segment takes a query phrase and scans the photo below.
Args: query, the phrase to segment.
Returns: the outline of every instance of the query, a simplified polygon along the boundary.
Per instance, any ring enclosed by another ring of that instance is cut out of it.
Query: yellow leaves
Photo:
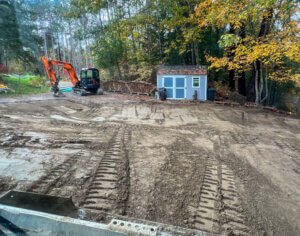
[[[294,18],[296,9],[292,10],[293,3],[290,1],[283,1],[281,5],[276,3],[279,1],[273,0],[202,0],[195,9],[195,13],[191,16],[201,30],[207,27],[211,27],[226,30],[222,34],[219,44],[224,50],[223,57],[219,58],[207,56],[207,61],[211,63],[210,68],[218,70],[222,68],[230,70],[242,71],[253,70],[254,63],[258,62],[262,63],[264,68],[268,68],[271,72],[275,67],[277,71],[285,66],[289,65],[291,67],[292,62],[300,63],[300,21]],[[282,74],[278,77],[300,82],[300,75],[288,71],[287,75]],[[265,34],[258,34],[264,29]],[[270,23],[270,30],[266,30]],[[262,35],[258,39],[258,35]]]
[[[291,81],[295,83],[295,85],[300,86],[300,75],[299,73],[295,73],[291,70],[285,69],[281,70],[275,72],[272,72],[269,76],[270,80],[276,81],[280,83],[286,83],[287,81]]]
[[[286,57],[287,57],[291,60],[297,63],[300,63],[300,41],[299,41],[295,43],[289,42],[286,43],[287,47],[287,49],[284,53]]]
[[[300,74],[290,74],[289,76],[288,74],[288,79],[294,82],[295,82],[296,85],[300,87]]]
[[[241,21],[234,21],[230,23],[233,25],[234,30],[239,30],[242,26],[242,25]]]
[[[8,89],[8,87],[6,85],[2,84],[0,84],[0,89]]]
[[[258,60],[262,61],[265,64],[275,63],[280,61],[284,55],[282,49],[283,51],[282,45],[277,42],[278,41],[272,40],[274,41],[266,42],[262,43],[258,41],[251,49],[251,53],[249,53],[248,58],[249,63],[252,63]]]
[[[210,68],[218,69],[223,68],[238,70],[238,71],[252,69],[253,62],[260,61],[267,66],[272,64],[278,65],[282,64],[286,58],[293,62],[300,63],[300,42],[299,40],[295,42],[287,39],[282,40],[276,39],[273,37],[265,38],[265,40],[259,39],[254,40],[252,37],[247,37],[243,40],[239,41],[237,45],[231,50],[227,50],[227,56],[222,58],[218,58],[207,56],[207,59],[211,64]]]
[[[206,56],[207,62],[208,60],[211,64],[209,68],[212,69],[216,69],[217,71],[221,69],[226,68],[228,65],[229,59],[226,57],[220,58],[212,57],[208,55]]]
[[[216,22],[216,11],[219,4],[219,1],[207,0],[205,0],[199,4],[196,8],[193,17],[197,19],[198,23],[199,26],[204,28]],[[220,15],[224,13],[220,12],[219,12]]]
[[[199,26],[204,28],[210,25],[214,25],[218,27],[223,27],[228,24],[232,25],[235,30],[239,30],[242,26],[242,22],[249,18],[249,12],[252,8],[249,9],[248,5],[248,1],[244,0],[221,0],[223,1],[217,0],[205,0],[199,4],[195,9],[195,14],[192,16],[197,19]]]
[[[234,69],[239,70],[245,69],[245,70],[252,64],[252,60],[254,60],[248,56],[251,55],[251,47],[247,46],[243,45],[245,44],[240,44],[234,51],[235,56],[230,64],[230,69]]]
[[[285,57],[292,61],[299,63],[300,61],[300,41],[294,42],[287,39],[276,39],[274,34],[263,41],[260,39],[254,40],[250,38],[247,38],[242,41],[237,46],[233,52],[234,56],[233,62],[238,64],[242,64],[245,66],[250,65],[259,60],[260,61],[267,65],[272,64],[279,64],[284,61]]]
[[[133,37],[135,38],[139,38],[140,34],[139,32],[135,31],[133,31]]]
[[[196,8],[195,11],[195,15],[198,16],[202,16],[206,14],[207,14],[207,8],[208,10],[211,6],[213,1],[211,0],[205,0],[199,4]]]

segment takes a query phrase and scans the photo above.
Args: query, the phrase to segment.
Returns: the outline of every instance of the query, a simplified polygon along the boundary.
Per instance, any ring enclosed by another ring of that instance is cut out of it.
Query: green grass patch
[[[20,77],[17,75],[0,75],[1,79],[0,78],[0,83],[5,85],[10,89],[7,93],[3,92],[0,92],[0,96],[14,96],[23,95],[36,94],[45,93],[50,91],[50,87],[45,78],[43,77],[28,75],[21,75]]]

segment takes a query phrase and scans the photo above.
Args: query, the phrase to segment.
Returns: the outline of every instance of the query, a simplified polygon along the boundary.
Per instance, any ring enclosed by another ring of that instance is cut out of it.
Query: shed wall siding
[[[193,98],[194,91],[197,90],[198,96],[198,100],[202,100],[203,101],[207,100],[207,75],[192,75],[194,76],[188,75],[157,75],[157,88],[163,88],[163,78],[166,77],[185,77],[186,79],[186,98],[184,99],[188,99],[188,100]],[[198,88],[193,88],[193,77],[200,77],[200,87]]]

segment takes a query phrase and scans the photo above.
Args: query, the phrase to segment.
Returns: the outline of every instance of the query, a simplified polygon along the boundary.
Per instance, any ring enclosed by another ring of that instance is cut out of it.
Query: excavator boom
[[[52,65],[62,65],[64,69],[68,72],[69,78],[71,81],[74,87],[78,86],[79,80],[76,74],[75,70],[72,65],[72,64],[62,61],[55,60],[51,60]]]
[[[68,72],[69,78],[71,81],[74,87],[78,86],[79,80],[76,74],[75,70],[71,64],[63,61],[55,60],[49,60],[45,57],[41,57],[43,58],[41,59],[44,65],[46,72],[51,82],[52,87],[54,84],[59,82],[57,79],[56,73],[55,72],[53,68],[54,65],[62,65],[64,69]]]
[[[51,86],[54,86],[57,82],[58,84],[58,82],[55,71],[54,71],[52,63],[45,57],[42,57],[41,59],[44,65],[45,69],[47,75],[50,80]]]

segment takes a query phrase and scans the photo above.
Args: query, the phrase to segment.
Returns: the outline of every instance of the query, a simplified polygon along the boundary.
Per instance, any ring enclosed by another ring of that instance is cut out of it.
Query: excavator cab
[[[100,83],[99,70],[95,68],[83,68],[80,73],[80,82],[81,88],[85,90],[93,93],[97,93],[97,92],[100,87]]]

